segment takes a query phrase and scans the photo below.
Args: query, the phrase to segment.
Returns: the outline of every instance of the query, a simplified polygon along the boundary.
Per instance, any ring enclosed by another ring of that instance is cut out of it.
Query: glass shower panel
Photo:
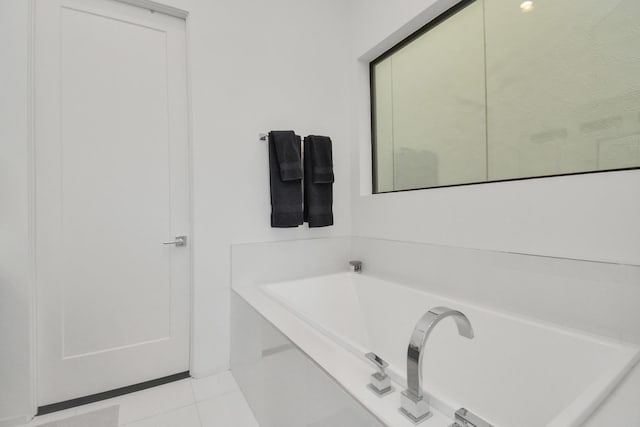
[[[528,9],[519,1],[485,0],[487,88],[488,180],[496,180],[623,168],[640,166],[640,78],[640,2],[636,0],[535,0]]]

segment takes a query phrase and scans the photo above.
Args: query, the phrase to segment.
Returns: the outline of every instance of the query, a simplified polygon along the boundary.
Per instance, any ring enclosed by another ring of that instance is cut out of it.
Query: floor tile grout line
[[[204,427],[203,420],[202,422],[202,417],[201,413],[200,408],[196,403],[195,405],[197,417],[198,417],[198,420],[201,427]]]
[[[77,412],[84,406],[86,407],[97,404],[106,403],[113,399],[111,403],[115,406],[119,406],[119,411],[122,404],[122,402],[135,395],[140,396],[145,392],[158,391],[158,388],[168,385],[177,383],[181,381],[188,380],[192,396],[192,402],[188,404],[175,407],[168,409],[162,410],[159,412],[140,418],[133,419],[126,422],[126,424],[120,424],[120,419],[118,422],[118,427],[122,427],[151,418],[161,415],[164,415],[196,404],[195,397],[191,383],[191,378],[188,378],[175,382],[162,385],[133,393],[127,394],[102,401],[90,403],[91,404],[80,406],[75,408]],[[100,407],[95,409],[97,410],[101,409]]]
[[[201,416],[200,409],[200,405],[197,403],[202,403],[212,401],[222,397],[227,396],[231,394],[238,393],[246,405],[249,413],[255,422],[256,426],[259,427],[259,423],[257,422],[257,418],[251,406],[246,398],[243,391],[239,388],[236,390],[232,390],[216,396],[201,401],[196,403],[199,419],[200,417],[201,426],[204,427]]]
[[[225,372],[229,372],[230,373],[233,380],[234,385],[235,383],[235,388],[232,390],[228,390],[214,396],[209,397],[199,400],[198,399],[195,392],[194,383],[193,379],[192,378],[191,384],[194,395],[195,402],[197,403],[205,401],[237,391],[241,391],[240,387],[235,379],[232,374],[230,370],[229,370],[222,373],[214,375],[215,376],[221,375]],[[203,380],[201,379],[196,379],[196,381]]]
[[[118,424],[118,427],[122,427],[151,418],[158,416],[163,415],[192,406],[196,405],[195,396],[191,382],[189,379],[190,384],[190,388],[193,400],[191,403],[184,405],[165,410],[162,411],[149,416],[129,421],[125,424]]]
[[[245,393],[241,391],[242,396],[245,403],[252,417],[255,422],[256,427],[260,427],[260,425],[258,421],[258,418],[253,408],[244,394]]]
[[[244,396],[244,394],[240,388],[238,388],[233,390],[229,390],[217,395],[205,398],[205,399],[200,400],[196,400],[196,405],[199,403],[205,402],[234,393],[239,392]]]
[[[236,389],[227,391],[223,393],[210,397],[201,400],[197,400],[195,396],[195,390],[193,386],[193,380],[190,380],[190,386],[193,398],[193,402],[189,404],[167,410],[145,417],[129,421],[125,424],[119,424],[118,427],[125,427],[129,425],[156,417],[156,416],[165,415],[172,412],[192,406],[195,406],[200,424],[202,426],[202,422],[199,405],[197,404],[211,400],[236,392],[240,392],[244,398],[244,395],[238,386]]]
[[[198,402],[196,397],[196,393],[194,385],[194,380],[195,379],[191,378],[190,383],[191,388],[194,399],[194,404],[196,413],[200,427],[203,427],[202,418],[200,413],[200,409],[197,404]]]
[[[156,413],[152,415],[137,419],[129,421],[125,424],[118,424],[118,427],[123,427],[128,426],[132,424],[147,420],[159,416],[164,415],[193,406],[197,406],[195,402],[186,405],[184,405],[160,412]]]
[[[164,415],[190,406],[195,405],[195,396],[193,392],[193,388],[191,382],[191,378],[187,378],[189,379],[184,379],[189,381],[189,387],[191,391],[192,402],[188,404],[176,407],[169,409],[163,410],[154,414],[137,419],[131,420],[124,424],[118,424],[118,427],[122,427],[151,418],[161,415]],[[142,390],[141,392],[148,391],[153,391],[155,387],[146,390]],[[127,394],[119,397],[126,399]],[[174,384],[178,382],[176,382],[168,384]]]

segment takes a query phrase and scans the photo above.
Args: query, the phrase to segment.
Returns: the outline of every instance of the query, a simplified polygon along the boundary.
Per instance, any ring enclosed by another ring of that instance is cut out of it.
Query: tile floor
[[[36,418],[24,427],[32,427],[111,406],[119,405],[119,426],[136,427],[260,427],[230,371],[219,374],[200,379],[187,379],[103,401],[66,410]]]

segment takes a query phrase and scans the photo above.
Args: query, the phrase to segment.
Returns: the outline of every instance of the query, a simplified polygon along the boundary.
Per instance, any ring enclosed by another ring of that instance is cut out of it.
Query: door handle
[[[185,246],[186,246],[187,242],[187,236],[176,236],[174,241],[163,242],[163,245],[175,245],[176,247]]]

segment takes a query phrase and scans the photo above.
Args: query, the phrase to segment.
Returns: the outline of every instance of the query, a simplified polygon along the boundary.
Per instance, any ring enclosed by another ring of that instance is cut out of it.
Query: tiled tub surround
[[[640,345],[640,265],[627,265],[510,253],[399,241],[354,237],[351,241],[351,256],[363,261],[366,274],[400,283],[415,288],[539,319]]]
[[[596,334],[640,345],[640,265],[615,264],[418,243],[360,237],[341,237],[239,244],[231,246],[232,286],[235,288],[348,271],[348,260],[354,259],[363,260],[365,274],[405,285],[413,288],[531,317]]]
[[[441,295],[489,309],[493,308],[508,317],[523,317],[555,328],[551,322],[564,328],[585,330],[591,333],[638,344],[638,325],[640,297],[640,267],[551,258],[364,238],[340,238],[332,242],[304,241],[278,243],[277,256],[269,245],[261,244],[248,250],[249,244],[240,251],[234,246],[233,269],[252,270],[253,261],[262,253],[272,253],[268,267],[262,261],[251,278],[234,273],[233,287],[276,326],[287,325],[283,331],[290,338],[300,337],[302,345],[293,339],[307,354],[328,352],[332,354],[313,358],[366,407],[380,408],[383,402],[363,388],[372,369],[343,347],[337,347],[327,334],[311,326],[298,315],[257,288],[262,275],[265,283],[305,277],[305,270],[313,270],[315,276],[319,267],[323,274],[347,270],[347,259],[362,259],[365,264],[365,274],[389,279],[420,291]],[[593,427],[625,422],[632,416],[640,386],[640,369],[636,367],[584,426]],[[431,425],[447,425],[448,420],[436,411]],[[318,257],[313,261],[299,253],[310,248]],[[332,245],[334,250],[326,253],[328,262],[317,255]],[[447,334],[451,340],[461,341],[453,329]],[[396,411],[399,400],[390,396],[391,406]],[[343,264],[335,254],[339,250],[341,256],[348,255]],[[583,332],[569,332],[568,335],[581,336]],[[314,261],[325,266],[309,267]],[[458,396],[448,396],[456,405]],[[398,416],[396,425],[404,425]],[[447,330],[446,321],[439,328]],[[547,349],[552,355],[558,349]],[[614,369],[607,361],[606,367]],[[487,389],[497,387],[492,383]],[[398,414],[389,412],[391,418]]]

